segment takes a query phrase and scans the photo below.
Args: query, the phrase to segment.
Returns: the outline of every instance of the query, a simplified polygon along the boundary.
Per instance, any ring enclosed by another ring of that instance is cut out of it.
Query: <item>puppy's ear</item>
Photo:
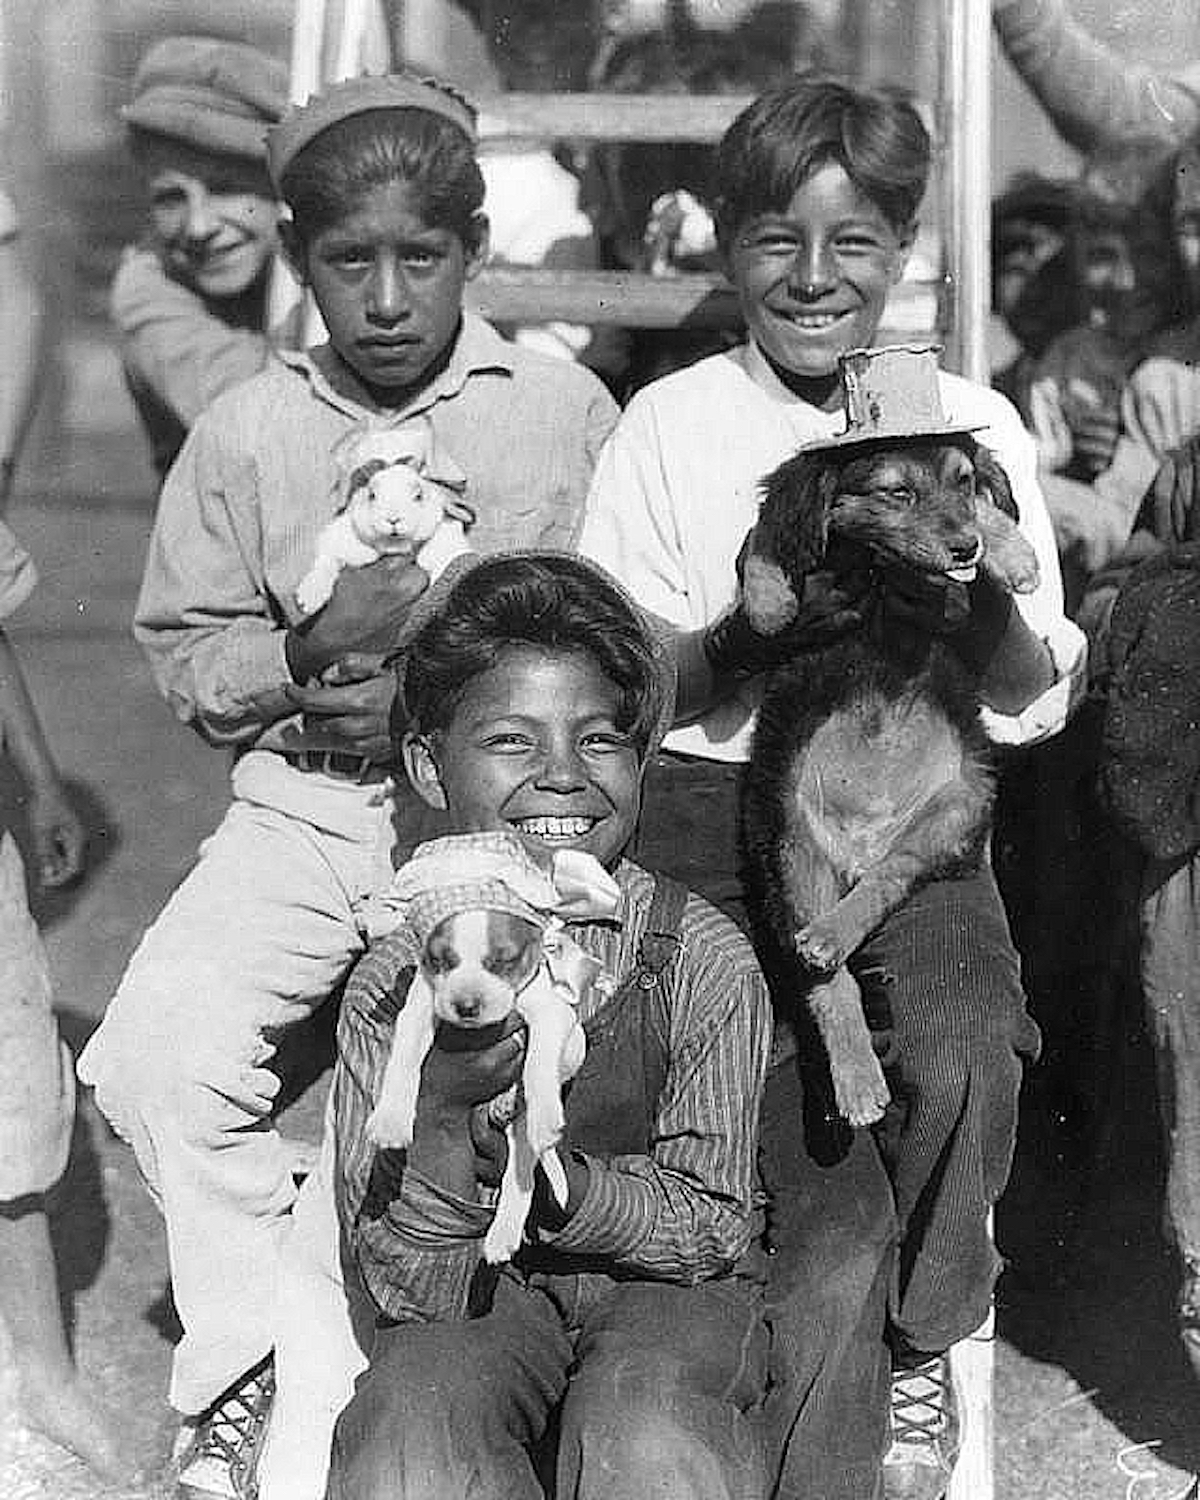
[[[836,495],[840,469],[824,455],[802,453],[789,458],[763,480],[756,550],[759,555],[773,559],[795,586],[821,563],[826,551],[832,505]]]
[[[983,444],[975,443],[972,457],[976,472],[977,488],[984,491],[993,504],[1012,520],[1019,520],[1019,513],[1007,474],[993,452]]]
[[[401,752],[406,773],[413,788],[428,806],[441,811],[448,810],[448,802],[431,740],[426,736],[409,733],[401,741]]]

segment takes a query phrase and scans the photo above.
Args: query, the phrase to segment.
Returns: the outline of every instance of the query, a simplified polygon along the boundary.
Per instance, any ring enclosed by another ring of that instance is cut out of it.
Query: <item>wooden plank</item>
[[[475,99],[479,112],[478,128],[481,140],[518,139],[570,139],[582,141],[633,142],[689,141],[715,143],[738,112],[751,102],[753,95],[634,95],[582,93],[508,93]]]
[[[724,276],[698,273],[663,278],[626,272],[552,271],[514,268],[487,270],[467,286],[467,304],[489,319],[503,323],[535,323],[548,321],[650,328],[719,328],[739,326],[741,320],[735,292]],[[904,338],[932,333],[938,323],[938,282],[914,280],[902,282],[890,298],[882,336]]]

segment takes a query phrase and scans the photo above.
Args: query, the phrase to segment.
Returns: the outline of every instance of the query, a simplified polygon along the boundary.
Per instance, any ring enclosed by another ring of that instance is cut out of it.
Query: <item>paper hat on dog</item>
[[[844,433],[800,445],[799,453],[866,443],[962,435],[981,430],[985,424],[956,422],[947,418],[942,407],[938,365],[939,345],[902,344],[849,350],[839,357],[846,425]]]

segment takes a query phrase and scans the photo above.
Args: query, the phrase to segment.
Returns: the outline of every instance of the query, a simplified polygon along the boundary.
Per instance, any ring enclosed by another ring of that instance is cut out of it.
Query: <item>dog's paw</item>
[[[557,1150],[553,1148],[541,1155],[539,1161],[548,1184],[556,1201],[561,1207],[566,1208],[569,1200],[569,1187],[564,1166]]]
[[[375,1108],[368,1119],[366,1128],[368,1136],[378,1147],[389,1149],[407,1149],[413,1142],[413,1120],[411,1115],[404,1111],[380,1105]]]
[[[853,947],[848,947],[836,921],[830,917],[816,919],[797,931],[795,935],[795,945],[798,954],[807,967],[819,973],[830,973],[837,969],[848,957]]]
[[[890,1091],[877,1058],[873,1054],[832,1070],[836,1105],[840,1113],[854,1128],[869,1125],[881,1119],[891,1098]]]
[[[524,1129],[533,1157],[539,1158],[549,1151],[561,1140],[565,1127],[565,1120],[560,1099],[556,1095],[554,1101],[543,1106],[532,1103],[527,1098]]]
[[[516,1222],[513,1216],[498,1212],[488,1229],[483,1242],[483,1253],[485,1261],[489,1264],[498,1264],[510,1261],[520,1248],[523,1237],[523,1222]]]

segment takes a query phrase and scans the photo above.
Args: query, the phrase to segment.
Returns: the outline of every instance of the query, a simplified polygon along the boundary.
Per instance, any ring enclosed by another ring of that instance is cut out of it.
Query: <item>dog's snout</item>
[[[482,998],[477,994],[461,994],[453,998],[453,1008],[456,1015],[463,1020],[472,1020],[478,1017],[482,1008]]]
[[[977,535],[954,540],[949,545],[949,550],[955,564],[959,566],[970,566],[976,564],[981,560],[984,548],[983,538]]]

